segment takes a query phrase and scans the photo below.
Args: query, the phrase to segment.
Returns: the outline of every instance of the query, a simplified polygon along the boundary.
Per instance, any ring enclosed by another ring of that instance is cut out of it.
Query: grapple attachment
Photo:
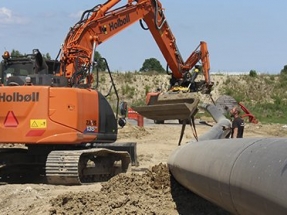
[[[190,118],[197,109],[198,104],[200,100],[194,96],[194,93],[169,92],[167,93],[163,93],[152,96],[155,98],[151,98],[147,106],[132,107],[133,109],[143,116],[150,119],[158,121],[167,120],[179,119],[180,120],[190,119]]]

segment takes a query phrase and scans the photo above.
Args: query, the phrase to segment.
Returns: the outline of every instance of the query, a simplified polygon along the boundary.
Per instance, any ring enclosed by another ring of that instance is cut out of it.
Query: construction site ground
[[[104,183],[96,183],[91,185],[73,186],[57,186],[53,185],[32,183],[26,184],[4,184],[0,186],[0,214],[14,215],[17,214],[70,214],[166,214],[170,215],[177,214],[228,214],[228,213],[183,188],[172,179],[169,174],[166,162],[171,152],[176,149],[181,129],[181,126],[175,121],[171,121],[161,125],[155,125],[149,121],[145,121],[145,127],[138,127],[134,121],[129,121],[126,127],[119,130],[119,142],[137,142],[137,147],[139,166],[130,168],[127,174],[121,174]],[[287,126],[276,124],[263,125],[261,124],[247,124],[245,130],[244,137],[254,137],[287,136]],[[184,144],[193,139],[191,128],[187,127],[182,143]],[[198,135],[202,134],[207,131],[211,127],[204,125],[197,124],[197,129]]]

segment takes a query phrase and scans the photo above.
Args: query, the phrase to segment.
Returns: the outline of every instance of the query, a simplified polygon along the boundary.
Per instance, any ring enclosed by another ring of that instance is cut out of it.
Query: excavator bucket
[[[182,120],[189,119],[197,109],[198,104],[200,100],[194,96],[194,93],[172,92],[166,92],[168,93],[154,94],[150,99],[148,105],[144,106],[132,107],[132,109],[136,111],[141,115],[149,119],[157,121],[171,120],[175,119]]]

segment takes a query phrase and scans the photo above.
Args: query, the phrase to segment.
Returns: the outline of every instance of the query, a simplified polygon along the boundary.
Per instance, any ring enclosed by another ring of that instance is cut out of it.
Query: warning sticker
[[[30,128],[37,129],[37,128],[44,129],[42,128],[47,128],[47,123],[46,119],[31,119],[30,122]]]

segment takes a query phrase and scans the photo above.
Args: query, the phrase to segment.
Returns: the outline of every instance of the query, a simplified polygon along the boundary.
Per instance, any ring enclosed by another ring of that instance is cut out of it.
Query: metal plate
[[[219,97],[215,102],[216,107],[218,107],[224,115],[225,114],[231,109],[235,106],[238,105],[238,102],[232,97],[228,95],[223,95]]]

